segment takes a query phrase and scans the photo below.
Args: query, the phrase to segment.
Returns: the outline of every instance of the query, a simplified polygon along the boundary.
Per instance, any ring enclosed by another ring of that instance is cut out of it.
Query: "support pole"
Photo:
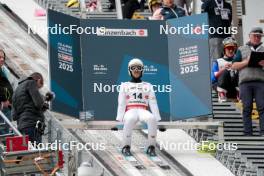
[[[117,17],[119,19],[123,19],[122,8],[121,1],[119,0],[115,0],[116,7]]]

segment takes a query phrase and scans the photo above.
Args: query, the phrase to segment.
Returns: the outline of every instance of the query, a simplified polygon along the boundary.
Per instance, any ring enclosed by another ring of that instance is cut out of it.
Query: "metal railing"
[[[12,125],[12,123],[5,115],[2,111],[0,111],[0,115],[1,117],[10,128],[12,128],[12,129],[16,135],[21,136],[22,136],[22,135],[14,125],[13,123]]]

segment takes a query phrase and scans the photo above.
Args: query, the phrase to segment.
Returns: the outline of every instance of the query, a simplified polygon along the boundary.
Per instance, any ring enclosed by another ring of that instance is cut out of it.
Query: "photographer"
[[[39,73],[35,72],[25,79],[19,82],[17,88],[14,93],[12,98],[13,102],[12,115],[13,119],[17,121],[18,128],[21,132],[21,133],[29,136],[29,141],[34,142],[36,141],[37,144],[41,142],[41,137],[43,134],[45,126],[44,121],[44,113],[49,107],[48,103],[45,102],[45,98],[40,94],[39,89],[43,87],[43,76]],[[46,101],[52,100],[49,93],[46,97]]]

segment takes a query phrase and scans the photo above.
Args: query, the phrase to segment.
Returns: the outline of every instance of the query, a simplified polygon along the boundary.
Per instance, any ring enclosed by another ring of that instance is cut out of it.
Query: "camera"
[[[55,98],[55,93],[53,92],[47,92],[45,95],[44,99],[45,101],[42,107],[42,111],[47,111],[45,110],[49,109],[49,102],[54,100]]]
[[[55,93],[53,92],[47,92],[45,95],[45,101],[49,102],[54,100],[55,98]]]
[[[42,135],[44,134],[45,128],[46,127],[45,123],[38,120],[35,127],[38,133]]]

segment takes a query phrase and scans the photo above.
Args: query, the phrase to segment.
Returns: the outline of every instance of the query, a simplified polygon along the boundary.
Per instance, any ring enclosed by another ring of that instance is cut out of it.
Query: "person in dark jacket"
[[[163,5],[160,13],[163,17],[164,20],[186,16],[186,13],[184,9],[174,4],[174,0],[163,0]]]
[[[109,0],[109,5],[108,9],[111,10],[115,9],[116,8],[115,1],[116,0]]]
[[[11,104],[9,100],[8,99],[10,94],[9,93],[8,89],[5,87],[0,86],[0,109],[6,117],[10,120],[11,120],[10,118],[11,114],[10,116],[10,110]],[[4,128],[0,130],[0,135],[7,134],[9,133],[9,125],[6,124],[4,120],[0,117],[0,123],[5,123]],[[1,79],[0,77],[0,81],[1,83]]]
[[[204,13],[208,13],[209,25],[209,27],[214,28],[215,32],[210,33],[210,38],[209,42],[210,48],[210,57],[211,59],[218,58],[222,57],[223,46],[222,45],[223,40],[228,37],[231,37],[231,33],[233,32],[230,27],[231,27],[232,19],[232,5],[224,0],[204,0],[201,9],[203,14]]]
[[[146,0],[123,0],[121,1],[124,5],[122,9],[123,17],[125,19],[130,19],[132,18],[135,11],[139,9],[142,11],[144,11],[145,5]],[[115,1],[116,0],[109,0],[110,4],[111,5],[107,8],[110,10],[114,9],[116,8]]]
[[[11,102],[13,91],[13,89],[8,79],[7,74],[9,74],[9,72],[5,66],[4,64],[5,64],[6,57],[5,53],[3,49],[0,49],[0,99],[1,105],[0,109],[9,120],[11,120]],[[6,123],[4,130],[0,130],[0,134],[5,134],[9,133],[9,127]],[[0,123],[4,123],[4,120],[0,118]]]
[[[192,14],[193,10],[193,4],[194,4],[193,0],[174,0],[174,1],[176,5],[181,7],[184,8],[189,16]]]
[[[41,142],[41,135],[42,135],[39,130],[40,125],[44,125],[44,111],[48,109],[47,105],[44,100],[44,97],[40,94],[39,89],[43,87],[43,78],[41,74],[36,72],[32,74],[27,78],[23,80],[18,83],[18,86],[14,92],[12,99],[13,101],[12,115],[13,119],[17,121],[19,131],[23,134],[30,136],[29,137],[29,141],[39,143]]]
[[[9,74],[9,72],[5,65],[6,56],[4,50],[0,49],[0,88],[1,88],[0,92],[0,96],[1,100],[8,101],[11,103],[12,100],[13,90],[12,86],[8,78],[7,74]]]
[[[138,9],[140,9],[140,5],[138,1],[139,0],[124,0],[123,3],[124,1],[123,12],[123,18],[126,19],[131,19],[133,16],[134,12]]]

